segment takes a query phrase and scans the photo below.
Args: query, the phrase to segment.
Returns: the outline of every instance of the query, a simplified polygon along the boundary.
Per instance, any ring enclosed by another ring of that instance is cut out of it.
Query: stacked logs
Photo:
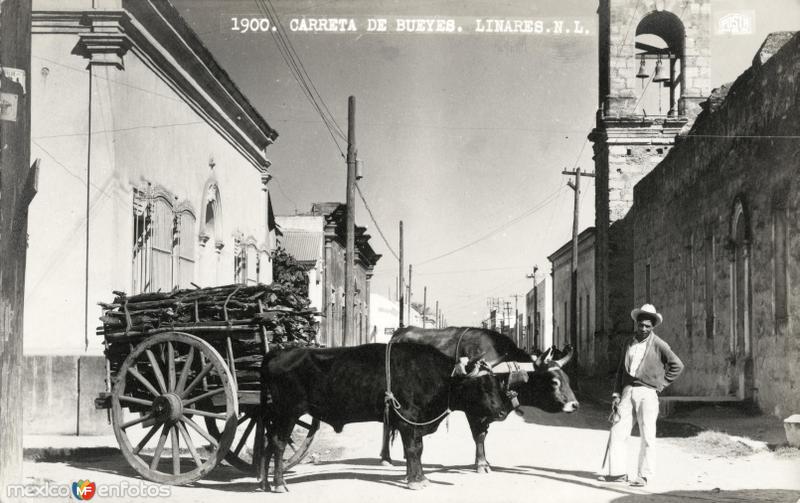
[[[273,348],[300,345],[316,345],[317,311],[309,307],[310,301],[290,285],[275,283],[245,286],[237,284],[207,288],[178,290],[166,293],[150,293],[128,296],[122,292],[115,292],[113,303],[99,303],[104,312],[100,319],[104,325],[97,331],[105,337],[107,355],[113,375],[138,342],[151,335],[172,331],[192,333],[206,340],[225,358],[233,356],[239,388],[257,388],[259,366],[268,345]]]

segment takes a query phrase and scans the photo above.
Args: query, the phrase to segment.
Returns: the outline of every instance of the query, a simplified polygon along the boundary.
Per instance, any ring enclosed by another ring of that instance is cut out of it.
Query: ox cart
[[[116,291],[113,303],[103,305],[102,327],[97,330],[104,338],[108,389],[96,399],[96,407],[109,409],[113,430],[124,458],[142,477],[155,482],[175,485],[186,484],[203,477],[224,460],[242,471],[255,474],[259,453],[250,449],[257,434],[264,431],[258,412],[260,398],[259,369],[265,353],[287,347],[316,345],[317,312],[308,308],[308,299],[294,292],[290,285],[236,285],[129,296]],[[299,462],[307,452],[319,425],[319,420],[306,415],[297,422],[290,447],[286,452],[285,463],[290,466]]]

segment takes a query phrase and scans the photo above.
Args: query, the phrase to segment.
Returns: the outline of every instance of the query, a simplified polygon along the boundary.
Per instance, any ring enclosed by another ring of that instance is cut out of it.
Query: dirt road
[[[602,407],[585,404],[579,413],[568,415],[550,415],[527,409],[525,418],[514,416],[491,427],[487,442],[487,455],[494,472],[480,476],[472,470],[474,447],[465,418],[458,412],[432,436],[426,437],[423,460],[430,487],[412,493],[403,485],[405,471],[399,439],[393,447],[394,467],[382,467],[378,462],[380,423],[348,425],[339,436],[326,426],[320,431],[307,460],[317,459],[297,466],[287,477],[289,494],[267,494],[257,491],[256,481],[227,466],[218,467],[210,476],[189,487],[162,487],[162,495],[144,498],[131,495],[131,486],[154,495],[157,488],[138,478],[118,454],[79,459],[66,459],[24,463],[27,484],[69,484],[80,479],[97,483],[98,495],[93,501],[143,501],[202,502],[237,503],[274,501],[322,503],[395,502],[435,503],[570,502],[726,502],[760,501],[796,503],[800,498],[800,456],[792,453],[780,455],[768,450],[735,457],[725,457],[702,451],[694,439],[686,438],[680,426],[663,429],[674,436],[659,439],[657,477],[643,490],[620,484],[607,484],[597,481],[607,437]],[[638,437],[629,440],[630,468],[633,473]],[[102,497],[101,488],[127,491],[125,497]],[[31,497],[27,501],[77,501],[72,496],[55,498]]]

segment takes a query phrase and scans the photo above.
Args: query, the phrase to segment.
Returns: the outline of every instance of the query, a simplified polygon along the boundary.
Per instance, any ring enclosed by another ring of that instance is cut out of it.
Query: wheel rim
[[[177,485],[195,481],[211,471],[226,456],[236,430],[238,406],[237,395],[230,372],[224,360],[212,346],[197,337],[184,333],[172,332],[153,336],[136,346],[123,363],[114,378],[111,397],[113,429],[123,455],[131,466],[146,479],[161,483]],[[221,422],[222,430],[217,428],[218,436],[211,435],[196,420],[198,416]],[[131,420],[130,415],[139,412],[139,417]],[[224,404],[214,405],[215,401],[222,401],[224,395]],[[167,449],[167,438],[171,443]]]
[[[246,473],[255,474],[255,467],[253,463],[253,452],[255,436],[257,432],[257,409],[253,408],[240,412],[238,420],[238,428],[225,459],[229,464]],[[296,422],[284,455],[284,468],[288,469],[299,463],[307,453],[320,424],[320,420],[309,415],[304,415]],[[205,418],[206,425],[209,433],[216,437],[223,435],[220,431],[221,421],[210,418]]]

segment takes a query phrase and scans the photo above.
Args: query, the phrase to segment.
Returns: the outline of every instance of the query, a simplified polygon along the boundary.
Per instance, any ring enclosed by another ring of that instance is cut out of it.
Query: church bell
[[[649,75],[646,71],[645,64],[645,59],[643,55],[640,60],[640,66],[638,71],[636,75],[636,78],[643,79],[645,79],[649,77]]]
[[[664,74],[663,69],[662,61],[660,55],[656,63],[655,72],[653,79],[652,78],[653,82],[666,82],[670,81],[670,77]]]

